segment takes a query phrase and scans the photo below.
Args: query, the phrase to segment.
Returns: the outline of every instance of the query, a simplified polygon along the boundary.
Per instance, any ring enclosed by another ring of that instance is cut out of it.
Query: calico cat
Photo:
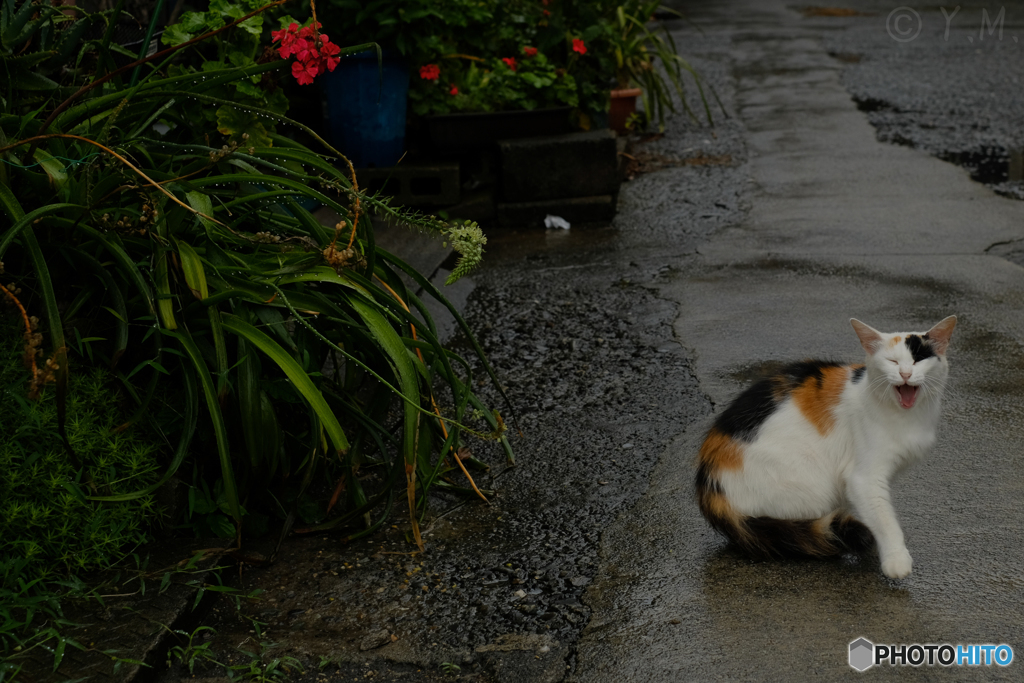
[[[890,499],[889,485],[894,475],[926,454],[935,442],[942,394],[948,374],[946,352],[957,318],[949,316],[924,333],[882,333],[855,319],[850,321],[867,355],[864,365],[848,365],[826,361],[807,361],[790,364],[745,390],[714,422],[699,452],[696,485],[701,512],[714,528],[751,555],[765,557],[795,555],[825,557],[868,548],[877,540],[882,572],[890,578],[904,578],[912,572],[912,561]]]

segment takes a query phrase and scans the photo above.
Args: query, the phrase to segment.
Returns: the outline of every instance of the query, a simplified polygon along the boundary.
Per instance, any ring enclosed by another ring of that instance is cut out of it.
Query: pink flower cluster
[[[328,36],[323,33],[317,34],[312,25],[300,29],[296,23],[292,23],[288,28],[272,32],[272,37],[275,42],[280,41],[279,56],[285,59],[294,56],[296,61],[292,65],[292,74],[301,85],[311,84],[317,75],[334,70],[340,61],[338,55],[341,50],[339,46],[331,42]],[[321,24],[317,24],[317,30]]]

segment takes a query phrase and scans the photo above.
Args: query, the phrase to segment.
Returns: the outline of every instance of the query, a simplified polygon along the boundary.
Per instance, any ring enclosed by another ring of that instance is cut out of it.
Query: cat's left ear
[[[954,315],[944,319],[934,326],[925,334],[925,338],[931,341],[935,350],[939,355],[944,354],[948,346],[950,338],[957,322],[957,317]]]

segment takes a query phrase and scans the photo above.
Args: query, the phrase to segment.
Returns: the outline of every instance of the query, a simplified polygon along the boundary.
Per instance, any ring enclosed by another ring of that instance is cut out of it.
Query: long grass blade
[[[508,407],[512,416],[516,420],[516,414],[512,404],[493,369],[487,360],[484,351],[480,346],[464,318],[458,310],[440,291],[437,287],[421,274],[396,256],[379,247],[376,252],[386,260],[404,272],[436,300],[447,308],[454,318],[470,344],[491,380]]]
[[[349,442],[340,424],[321,393],[296,360],[271,338],[236,315],[226,313],[223,317],[223,325],[226,330],[244,338],[277,364],[321,420],[336,450],[344,453],[349,447]]]
[[[162,329],[162,333],[177,339],[194,368],[200,383],[213,426],[221,468],[221,475],[231,515],[235,521],[239,536],[236,540],[240,541],[240,533],[242,516],[231,458],[226,426],[220,406],[215,386],[205,361],[190,335],[186,331],[179,332]]]
[[[353,297],[352,302],[353,307],[371,330],[377,341],[390,359],[395,369],[403,395],[412,399],[418,406],[419,400],[418,377],[410,354],[399,336],[377,309],[357,297]],[[423,544],[415,514],[415,499],[417,436],[420,413],[407,403],[404,406],[404,428],[403,447],[407,485],[407,495],[410,512],[410,519],[417,544],[422,550]]]

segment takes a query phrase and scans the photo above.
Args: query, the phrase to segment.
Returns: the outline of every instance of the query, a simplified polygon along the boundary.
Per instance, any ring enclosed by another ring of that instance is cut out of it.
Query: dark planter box
[[[504,141],[499,142],[503,200],[507,202],[532,202],[561,198],[613,195],[618,192],[620,177],[618,169],[617,139],[612,131],[606,129],[553,136]]]
[[[571,131],[569,116],[572,110],[568,107],[546,109],[477,113],[461,113],[432,116],[425,119],[432,145],[441,152],[466,150],[494,145],[499,140],[561,134]]]

